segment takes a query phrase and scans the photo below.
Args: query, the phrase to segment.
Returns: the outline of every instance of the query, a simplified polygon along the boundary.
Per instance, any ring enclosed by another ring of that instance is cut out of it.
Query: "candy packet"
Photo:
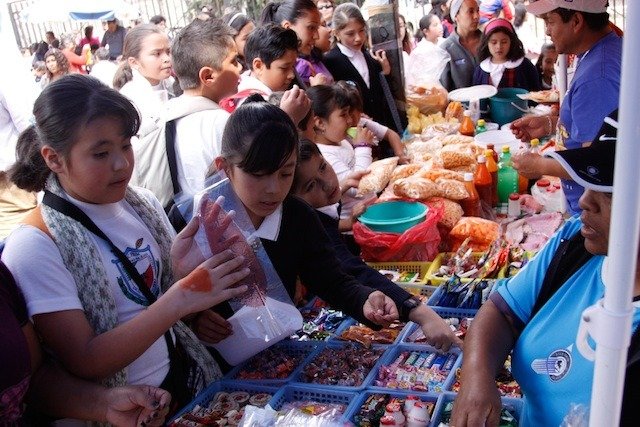
[[[227,249],[245,258],[241,268],[249,268],[250,274],[239,282],[237,286],[248,285],[247,292],[227,302],[234,314],[228,319],[235,333],[216,344],[202,343],[215,347],[230,365],[236,365],[290,335],[302,327],[302,316],[295,307],[270,260],[242,203],[233,190],[230,182],[222,171],[207,182],[211,185],[194,197],[194,214],[200,217],[199,229],[194,238],[199,248],[206,258]]]

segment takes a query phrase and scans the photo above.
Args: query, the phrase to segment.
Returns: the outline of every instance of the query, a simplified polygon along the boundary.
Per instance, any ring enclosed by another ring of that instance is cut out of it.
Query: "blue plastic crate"
[[[391,390],[404,390],[406,389],[394,389],[375,385],[375,381],[378,377],[379,369],[385,365],[389,365],[395,361],[401,353],[407,351],[431,352],[442,353],[430,346],[425,344],[399,344],[389,349],[381,359],[377,365],[375,375],[372,379],[372,383],[369,387],[370,390],[374,390],[378,392],[388,392]],[[441,386],[441,390],[429,390],[429,392],[439,392],[449,390],[455,380],[455,373],[461,362],[461,350],[454,347],[444,354],[452,354],[456,355],[456,359],[452,367]],[[409,392],[418,392],[413,390],[406,390]]]
[[[210,385],[199,394],[187,405],[178,412],[174,418],[174,420],[193,409],[196,405],[203,406],[207,406],[217,393],[221,391],[227,392],[244,391],[252,394],[259,393],[268,393],[274,396],[279,391],[277,387],[231,381],[216,381]]]
[[[429,308],[433,309],[442,319],[455,318],[474,318],[478,310],[472,310],[453,308],[439,307],[435,306]],[[404,329],[400,340],[398,343],[408,344],[423,345],[422,343],[416,343],[408,340],[411,335],[419,328],[418,324],[411,322]]]
[[[324,347],[325,342],[321,341],[306,341],[302,342],[288,340],[280,342],[269,348],[273,350],[281,350],[291,355],[299,356],[301,359],[296,367],[287,378],[279,379],[275,378],[269,379],[241,379],[237,378],[240,372],[246,367],[250,365],[255,358],[261,355],[260,353],[232,369],[224,378],[224,380],[232,380],[240,382],[246,382],[267,385],[281,386],[291,381],[310,357],[319,349]]]
[[[354,392],[362,390],[370,384],[377,372],[379,364],[384,357],[386,351],[391,348],[388,346],[374,345],[370,348],[379,350],[383,352],[363,381],[360,385],[351,387],[352,386],[334,385],[303,382],[302,375],[305,368],[316,359],[317,356],[326,348],[338,350],[349,346],[359,347],[364,349],[364,347],[355,343],[350,343],[334,341],[327,343],[324,347],[317,350],[307,359],[302,367],[296,371],[293,381],[294,384],[312,388],[318,388]]]
[[[351,411],[352,406],[356,399],[357,393],[353,391],[346,391],[326,388],[310,387],[307,385],[290,384],[283,387],[274,395],[269,404],[275,410],[280,410],[287,402],[304,401],[314,401],[322,403],[336,403],[345,405],[345,410],[342,417]]]
[[[431,296],[426,304],[435,309],[437,308],[441,309],[454,310],[461,315],[465,317],[474,317],[476,313],[477,313],[479,309],[467,309],[452,307],[445,307],[436,305],[439,300],[445,291],[444,285],[440,285],[437,289]]]
[[[525,403],[525,399],[509,398],[503,397],[501,399],[503,407],[509,410],[510,412],[518,422],[519,426],[522,420],[521,420]],[[444,410],[447,404],[455,400],[457,393],[446,392],[441,397],[438,402],[434,411],[435,415],[433,418],[434,426],[438,426],[440,424]]]
[[[342,324],[340,328],[336,331],[335,340],[342,342],[352,342],[354,341],[342,340],[340,337],[341,334],[346,331],[349,327],[354,326],[359,324],[358,320],[350,318],[347,322]],[[384,346],[394,345],[400,343],[402,337],[406,330],[408,326],[411,322],[407,322],[400,331],[393,343],[388,344],[380,343],[376,343],[376,345],[386,345]]]
[[[384,391],[370,390],[366,390],[358,395],[343,418],[344,421],[347,421],[355,424],[355,418],[365,401],[373,394],[383,394],[395,397],[406,399],[407,395],[416,396],[422,401],[427,402],[433,402],[435,406],[431,415],[431,421],[428,426],[433,427],[438,426],[433,423],[434,416],[436,412],[438,398],[442,395],[438,393],[424,393],[400,390],[392,390],[388,389]]]

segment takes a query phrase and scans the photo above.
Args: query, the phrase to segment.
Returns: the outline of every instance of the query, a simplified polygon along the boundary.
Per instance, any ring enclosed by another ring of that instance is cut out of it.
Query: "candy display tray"
[[[501,399],[503,407],[509,410],[514,417],[518,421],[518,425],[521,425],[523,411],[525,403],[525,399],[502,397]],[[437,426],[440,424],[445,407],[450,402],[454,401],[458,393],[446,392],[441,395],[434,411],[434,416],[432,419],[432,425]]]
[[[404,399],[408,396],[417,396],[422,402],[433,402],[435,406],[431,415],[431,421],[428,425],[428,427],[437,427],[437,424],[434,424],[434,417],[436,413],[437,402],[442,393],[426,393],[404,390],[384,389],[384,391],[374,390],[368,389],[358,395],[351,405],[348,412],[344,415],[343,420],[346,422],[350,422],[357,426],[355,422],[355,418],[358,414],[362,406],[372,394],[383,394]]]

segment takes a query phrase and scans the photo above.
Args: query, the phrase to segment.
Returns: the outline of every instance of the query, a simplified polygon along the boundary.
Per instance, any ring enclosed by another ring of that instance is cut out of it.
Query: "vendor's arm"
[[[529,142],[531,139],[540,138],[551,135],[555,132],[558,120],[558,115],[549,115],[541,116],[529,115],[516,120],[511,124],[510,128],[513,134],[519,139],[525,142]]]
[[[513,155],[512,159],[514,168],[518,171],[518,173],[529,179],[535,179],[539,178],[543,175],[555,176],[565,179],[572,179],[568,173],[557,160],[537,154],[526,151],[524,152]]]
[[[474,426],[498,426],[502,407],[499,393],[495,381],[496,375],[513,347],[515,340],[514,331],[511,323],[505,315],[498,309],[491,300],[485,303],[479,311],[465,339],[464,354],[460,391],[455,401],[451,420],[451,424],[457,427]]]

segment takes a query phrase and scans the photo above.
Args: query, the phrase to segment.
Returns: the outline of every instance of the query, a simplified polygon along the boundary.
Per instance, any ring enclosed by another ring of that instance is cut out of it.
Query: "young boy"
[[[188,25],[177,35],[172,44],[172,56],[173,68],[183,91],[182,95],[169,101],[166,120],[176,120],[175,142],[178,183],[182,192],[191,195],[203,189],[205,176],[209,166],[219,154],[222,134],[229,114],[217,104],[223,98],[236,92],[241,68],[237,60],[237,52],[233,38],[235,31],[220,20],[212,19],[207,21],[195,20]]]
[[[242,75],[238,89],[240,93],[248,92],[245,97],[253,93],[261,93],[266,100],[273,92],[287,90],[291,85],[295,77],[294,67],[296,62],[297,56],[298,39],[296,33],[292,30],[272,24],[256,28],[249,36],[245,45],[245,58],[249,70]]]

